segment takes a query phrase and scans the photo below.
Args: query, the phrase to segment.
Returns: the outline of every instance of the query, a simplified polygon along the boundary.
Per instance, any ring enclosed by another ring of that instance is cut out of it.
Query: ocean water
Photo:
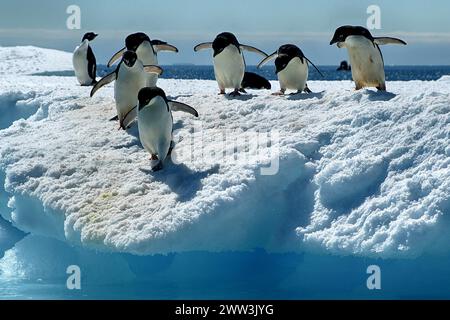
[[[386,66],[386,81],[402,81],[417,80],[430,81],[439,79],[444,75],[450,75],[450,66]],[[163,66],[164,72],[162,78],[214,80],[214,72],[212,66],[189,66],[182,65],[178,66]],[[330,81],[339,80],[352,80],[351,71],[337,71],[335,66],[320,66],[319,68],[325,77],[323,77],[313,68],[309,69],[309,80],[326,80]],[[246,71],[258,73],[269,80],[277,80],[274,67],[270,66],[265,66],[259,69],[254,66],[248,66]],[[100,73],[103,70],[101,66]]]
[[[114,268],[105,270],[99,261],[78,260],[77,256],[72,257],[81,269],[81,290],[69,290],[66,285],[67,277],[64,267],[51,274],[44,270],[33,270],[47,275],[43,277],[33,276],[26,279],[0,279],[0,299],[127,299],[157,299],[179,300],[214,299],[271,299],[275,300],[330,299],[450,299],[450,276],[448,271],[450,266],[450,257],[438,256],[424,256],[413,259],[372,259],[352,256],[344,257],[322,254],[303,253],[272,254],[256,249],[250,252],[235,252],[217,253],[197,252],[139,257],[127,254],[100,254],[102,259],[118,258],[121,263],[125,262],[134,278],[123,277]],[[368,267],[376,265],[381,269],[380,290],[369,290],[367,283],[369,279]],[[48,259],[47,264],[35,263],[38,268],[49,264],[64,265],[59,259],[61,255],[70,254],[72,249],[68,247],[65,251],[44,256]],[[102,274],[97,270],[93,270],[97,264]],[[61,243],[61,250],[66,245]]]
[[[450,75],[450,66],[386,66],[385,68],[387,81],[406,81],[415,80],[430,81],[437,80],[445,75]],[[164,72],[161,78],[174,79],[186,79],[215,80],[213,66],[185,65],[162,65]],[[310,68],[309,77],[310,80],[325,80],[329,81],[342,80],[352,80],[351,71],[337,71],[337,66],[318,66],[324,76],[323,78],[314,68]],[[254,66],[247,66],[247,71],[257,73],[263,76],[269,80],[277,80],[274,67],[272,66],[265,66],[259,69]],[[74,71],[62,71],[58,72],[46,72],[38,74],[47,76],[51,75],[66,76],[74,76]],[[108,68],[104,65],[98,65],[98,76],[103,76],[115,69]]]

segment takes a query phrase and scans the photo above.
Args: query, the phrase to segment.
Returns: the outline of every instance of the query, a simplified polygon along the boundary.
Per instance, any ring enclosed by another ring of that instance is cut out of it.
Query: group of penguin
[[[164,71],[158,65],[157,53],[161,51],[179,52],[176,47],[161,40],[152,40],[144,33],[134,33],[125,38],[125,47],[117,52],[109,61],[108,68],[120,59],[116,69],[97,82],[96,77],[96,59],[89,44],[99,35],[92,32],[85,34],[80,45],[74,50],[73,63],[76,77],[82,86],[92,86],[91,97],[102,87],[114,81],[114,93],[117,115],[113,120],[118,120],[121,129],[127,129],[136,118],[141,142],[145,149],[150,153],[152,162],[152,171],[162,170],[164,160],[169,156],[174,146],[172,137],[173,125],[172,111],[182,111],[198,117],[198,112],[188,105],[168,99],[164,91],[156,86],[158,78]],[[280,84],[280,91],[274,95],[284,95],[287,90],[293,90],[298,93],[311,92],[307,85],[309,63],[321,74],[320,70],[309,60],[297,46],[290,44],[283,45],[271,55],[249,45],[240,44],[235,35],[227,31],[216,36],[213,42],[205,42],[194,47],[194,51],[213,49],[213,61],[215,77],[221,94],[226,94],[226,89],[233,89],[229,96],[239,96],[246,88],[257,89],[271,89],[269,81],[256,74],[245,71],[246,67],[243,50],[262,55],[263,59],[258,65],[258,69],[275,58],[276,73]],[[352,75],[357,90],[367,87],[375,87],[382,92],[386,90],[383,58],[379,45],[396,44],[406,45],[405,41],[390,37],[374,37],[367,28],[359,26],[342,26],[336,30],[330,45],[336,44],[340,48],[347,48],[352,68]]]

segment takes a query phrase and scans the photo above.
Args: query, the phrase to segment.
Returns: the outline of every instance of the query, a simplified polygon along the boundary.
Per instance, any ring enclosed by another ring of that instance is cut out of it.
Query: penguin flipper
[[[137,107],[139,106],[136,106],[131,109],[131,110],[127,112],[123,118],[122,123],[121,121],[120,125],[122,128],[126,126],[123,124],[127,124],[127,126],[133,122],[136,119],[137,115]]]
[[[378,45],[396,44],[399,45],[407,45],[407,43],[401,39],[389,37],[375,37],[374,39],[374,43]]]
[[[207,42],[199,44],[198,45],[194,47],[194,51],[197,52],[201,50],[210,49],[212,49],[212,42]]]
[[[154,65],[147,65],[145,66],[144,67],[144,71],[148,73],[155,73],[159,75],[161,75],[163,73],[163,69],[161,67]]]
[[[252,46],[244,45],[241,44],[240,46],[242,50],[244,50],[255,53],[259,54],[265,57],[265,58],[269,56],[264,52],[263,51]]]
[[[111,73],[102,78],[102,79],[95,84],[91,91],[90,96],[91,97],[101,88],[106,85],[116,80],[116,73],[115,71]]]
[[[174,52],[178,53],[179,51],[175,46],[171,45],[166,42],[159,40],[152,40],[151,43],[154,48],[156,52],[163,51],[167,51]]]
[[[168,103],[171,110],[172,111],[179,111],[183,112],[188,113],[196,117],[199,117],[199,115],[197,111],[192,107],[186,104],[175,101],[169,101]]]
[[[273,59],[275,59],[277,57],[278,53],[277,51],[275,52],[269,56],[268,56],[261,61],[257,66],[257,68],[260,68],[267,63]]]
[[[120,50],[115,54],[113,56],[109,61],[107,65],[109,67],[111,67],[115,62],[116,61],[120,59],[125,51],[126,51],[126,48],[123,48]]]
[[[314,66],[314,62],[313,64],[307,57],[304,57],[317,71],[322,77],[324,77],[323,73],[318,69],[318,66],[317,68],[315,64]]]
[[[88,73],[93,82],[94,85],[96,81],[96,68],[97,70],[96,60],[95,56],[90,46],[88,46],[87,54],[88,66]]]

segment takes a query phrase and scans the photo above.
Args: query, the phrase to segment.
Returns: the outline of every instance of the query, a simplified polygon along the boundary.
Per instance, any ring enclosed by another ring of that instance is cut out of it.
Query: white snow
[[[0,47],[0,75],[14,75],[33,74],[43,72],[61,71],[72,70],[72,54],[70,53],[51,49],[47,49],[30,46],[22,46],[20,47]]]
[[[311,81],[309,86],[316,94],[280,98],[271,96],[269,91],[253,91],[237,100],[217,95],[217,84],[213,81],[185,80],[160,80],[159,84],[170,97],[195,107],[200,115],[199,121],[186,114],[174,113],[176,150],[183,151],[179,164],[167,163],[163,172],[149,173],[149,157],[138,141],[136,127],[127,132],[117,130],[117,123],[108,121],[114,114],[112,87],[105,88],[93,99],[88,98],[89,88],[78,87],[74,77],[3,76],[0,80],[0,109],[10,120],[0,132],[0,170],[6,177],[4,183],[10,210],[0,214],[19,228],[36,236],[53,237],[73,244],[105,251],[117,251],[143,255],[148,254],[191,251],[242,251],[260,248],[275,252],[316,250],[342,254],[378,257],[409,257],[437,251],[448,252],[450,241],[450,151],[450,78],[433,81],[388,82],[388,89],[393,93],[379,93],[369,90],[354,92],[350,82]],[[252,162],[243,157],[245,147],[239,139],[248,132],[278,132],[279,138],[267,152],[263,162],[255,161],[255,149],[246,153]],[[223,143],[219,138],[225,131],[227,138],[238,140],[238,155],[232,154],[235,146],[225,145],[227,153],[224,157],[186,157],[187,150],[221,148]],[[269,166],[274,149],[280,153],[279,172],[274,175],[261,175],[261,169]],[[33,110],[33,116],[23,120],[22,108]],[[198,140],[193,133],[200,126],[205,138]]]

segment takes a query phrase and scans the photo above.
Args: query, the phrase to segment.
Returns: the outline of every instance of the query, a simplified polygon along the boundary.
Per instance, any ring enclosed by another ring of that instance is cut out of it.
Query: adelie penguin
[[[407,45],[404,41],[396,38],[388,37],[374,37],[367,28],[359,26],[341,26],[336,31],[329,45],[337,44],[338,48],[347,48],[352,66],[352,76],[356,86],[356,91],[366,87],[375,87],[381,91],[386,91],[384,64],[383,56],[380,49],[380,45],[392,44]]]
[[[206,49],[213,49],[213,58],[215,77],[218,83],[220,91],[220,94],[225,94],[225,89],[235,89],[230,95],[235,96],[239,96],[241,87],[242,89],[245,72],[245,62],[243,54],[243,50],[253,52],[261,55],[267,58],[267,54],[260,50],[251,46],[240,44],[233,33],[225,32],[218,35],[213,42],[201,43],[194,48],[195,52]],[[252,88],[260,88],[268,85],[266,83],[261,86],[261,83],[250,83],[256,78],[256,82],[260,82],[260,76],[256,77],[248,76],[246,86]]]
[[[75,74],[81,86],[90,86],[96,84],[96,71],[97,67],[96,63],[96,59],[91,47],[90,43],[99,35],[90,31],[83,36],[81,44],[77,46],[73,54],[73,65]]]
[[[264,89],[269,90],[271,89],[271,85],[269,81],[263,77],[255,73],[249,72],[245,72],[240,91],[241,92],[246,93],[245,89],[252,89],[259,90]]]
[[[163,73],[160,67],[153,65],[148,65],[144,66],[138,58],[136,53],[132,51],[126,51],[123,55],[121,61],[115,70],[101,79],[93,88],[91,92],[91,97],[102,87],[114,81],[114,95],[120,128],[126,129],[136,117],[136,113],[134,107],[136,106],[138,93],[142,88],[146,87],[147,73],[159,75]]]
[[[303,53],[298,47],[292,44],[287,44],[282,46],[275,52],[263,60],[258,65],[258,69],[271,60],[275,58],[276,73],[278,77],[280,85],[280,92],[274,93],[274,95],[284,95],[287,89],[294,90],[298,93],[305,92],[310,93],[307,83],[309,72],[308,62],[317,70],[319,74],[323,76],[321,72]]]
[[[157,87],[147,87],[140,90],[138,97],[138,124],[140,141],[146,150],[150,153],[152,162],[156,162],[152,167],[152,171],[157,171],[163,169],[163,162],[171,152],[173,147],[173,120],[172,111],[184,111],[198,117],[198,112],[193,108],[185,104],[178,102],[169,100],[163,90]]]
[[[112,57],[108,63],[108,67],[112,66],[113,63],[121,58],[124,52],[128,50],[136,52],[139,60],[145,65],[158,65],[158,60],[157,53],[161,51],[165,51],[178,52],[178,50],[175,46],[171,45],[166,42],[159,40],[151,40],[147,34],[140,32],[131,34],[125,39],[125,47],[120,50]],[[158,78],[157,74],[149,74],[147,77],[147,86],[151,87],[156,85]]]

